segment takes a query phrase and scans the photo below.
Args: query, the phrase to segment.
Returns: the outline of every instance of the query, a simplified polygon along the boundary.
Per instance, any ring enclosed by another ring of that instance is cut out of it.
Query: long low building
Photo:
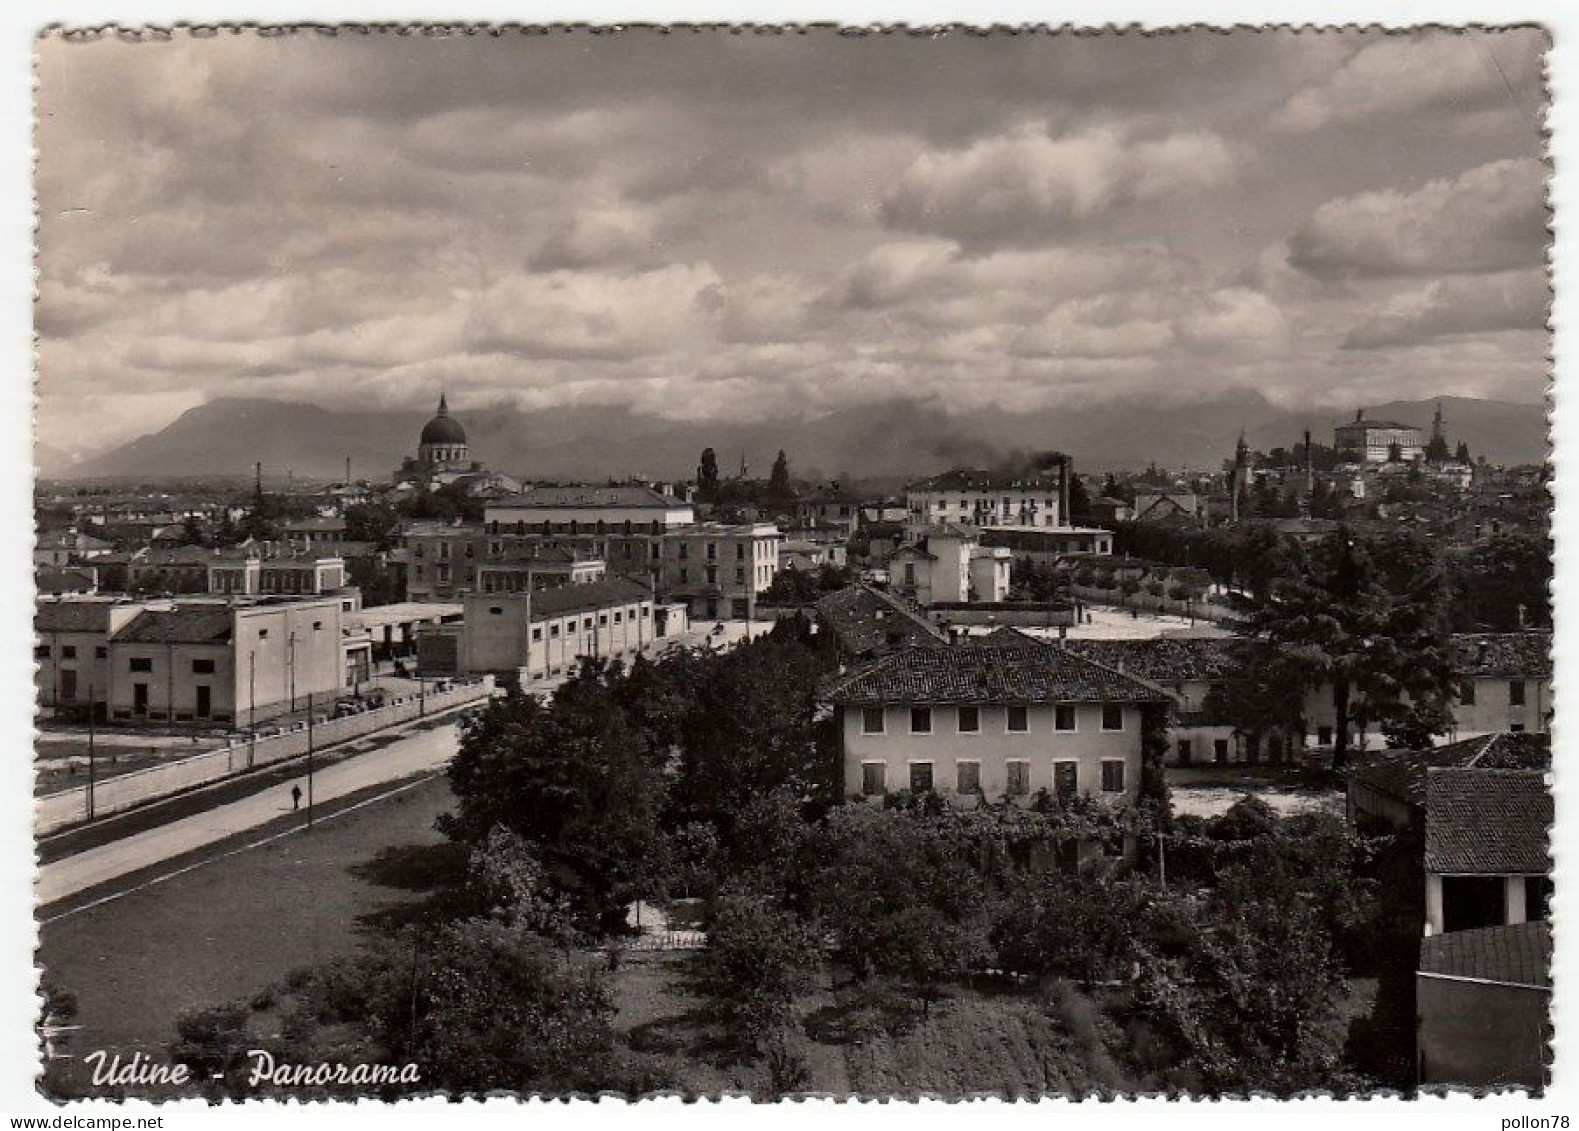
[[[465,598],[463,625],[460,633],[458,666],[463,672],[515,674],[531,680],[568,673],[581,658],[632,658],[656,639],[653,592],[649,586],[630,578],[616,577],[605,580],[544,590],[501,594],[471,594]]]
[[[339,597],[236,603],[208,600],[130,604],[102,602],[53,602],[40,605],[35,617],[40,700],[61,715],[94,715],[114,723],[242,726],[305,705],[310,695],[321,702],[347,694],[368,676],[370,640],[366,633],[348,626]]]

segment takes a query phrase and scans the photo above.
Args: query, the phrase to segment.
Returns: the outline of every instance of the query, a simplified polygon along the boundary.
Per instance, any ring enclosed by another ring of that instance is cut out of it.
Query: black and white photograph
[[[57,26],[33,40],[32,836],[35,968],[40,1109],[66,1113],[109,1100],[257,1103],[486,1097],[941,1099],[1223,1098],[1504,1096],[1532,1113],[1553,1082],[1554,769],[1553,394],[1550,28],[1535,23],[1405,27],[273,26]]]

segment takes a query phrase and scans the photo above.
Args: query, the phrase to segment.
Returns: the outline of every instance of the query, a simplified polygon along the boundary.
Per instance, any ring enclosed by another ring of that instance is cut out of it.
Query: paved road
[[[268,823],[291,811],[290,787],[294,779],[306,790],[304,765],[300,775],[253,795],[46,863],[39,871],[36,892],[40,904],[45,906],[72,895]],[[314,775],[314,799],[321,803],[443,766],[458,748],[458,729],[452,724],[415,731],[371,752],[320,768]],[[725,622],[725,632],[712,636],[713,622],[697,622],[685,636],[658,642],[651,651],[661,652],[683,644],[707,644],[716,648],[734,647],[748,636],[761,636],[772,627],[765,623]],[[531,691],[549,695],[566,678],[562,676],[530,684]]]
[[[289,781],[263,792],[54,861],[40,868],[36,891],[39,902],[44,905],[272,821],[291,810]],[[314,799],[323,803],[386,782],[405,778],[440,767],[456,753],[458,729],[453,723],[409,734],[376,751],[328,766],[314,775]],[[299,782],[306,794],[305,766]]]

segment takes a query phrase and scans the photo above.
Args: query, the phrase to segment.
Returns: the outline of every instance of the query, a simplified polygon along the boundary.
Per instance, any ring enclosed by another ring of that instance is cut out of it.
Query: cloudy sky
[[[1196,402],[1258,389],[1280,405],[1344,405],[1447,393],[1537,401],[1546,381],[1542,34],[1186,33],[1151,36],[840,36],[642,32],[532,35],[232,34],[151,43],[42,41],[38,48],[39,442],[82,454],[155,430],[195,404],[224,395],[312,401],[330,407],[427,407],[442,388],[463,406],[610,403],[672,418],[804,414],[906,394],[956,408],[1127,400]]]

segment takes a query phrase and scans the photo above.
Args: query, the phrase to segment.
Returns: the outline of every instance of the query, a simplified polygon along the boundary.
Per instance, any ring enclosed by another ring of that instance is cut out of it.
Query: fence
[[[309,740],[307,724],[303,721],[286,729],[257,735],[254,741],[238,736],[227,746],[187,758],[122,774],[96,783],[93,792],[93,816],[100,817],[253,769],[306,754]],[[453,683],[448,690],[395,698],[382,707],[337,719],[314,722],[311,738],[314,749],[321,749],[365,736],[414,719],[483,699],[493,693],[493,680],[490,675],[479,680]],[[41,835],[89,818],[87,784],[38,798],[35,807],[35,831]]]

